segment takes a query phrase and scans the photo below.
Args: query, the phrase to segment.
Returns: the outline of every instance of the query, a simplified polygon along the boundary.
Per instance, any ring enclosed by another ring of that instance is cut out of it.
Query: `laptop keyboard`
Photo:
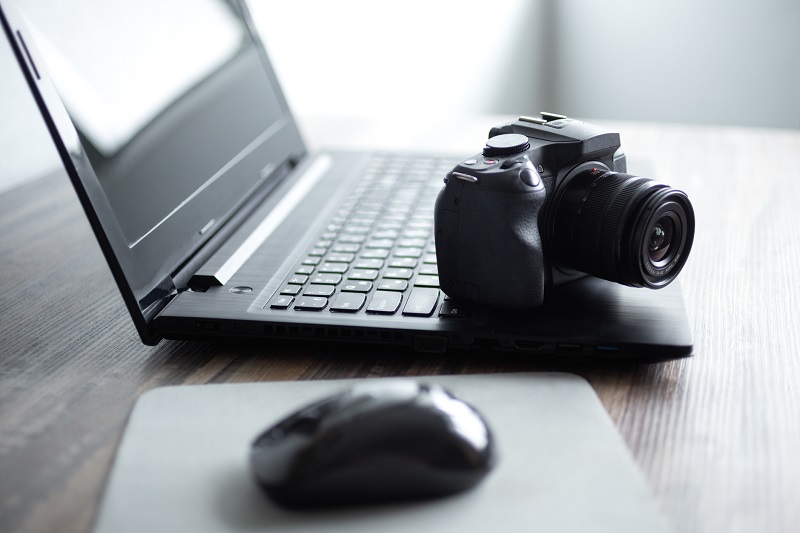
[[[443,178],[454,164],[452,160],[420,157],[376,156],[367,168],[365,175],[334,215],[291,273],[285,279],[266,307],[276,310],[322,313],[359,313],[424,317],[449,316],[448,309],[439,308],[445,296],[440,291],[433,233],[433,215],[435,199],[443,184]]]

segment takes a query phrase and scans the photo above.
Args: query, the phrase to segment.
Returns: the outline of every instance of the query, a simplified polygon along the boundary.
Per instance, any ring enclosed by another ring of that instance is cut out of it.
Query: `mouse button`
[[[317,413],[306,413],[302,416],[296,417],[290,421],[289,420],[284,428],[278,428],[279,432],[281,429],[285,433],[291,433],[305,435],[310,435],[315,432],[320,423],[320,418]]]
[[[387,413],[395,409],[406,409],[415,404],[418,394],[409,394],[409,390],[386,389],[382,390],[377,389],[367,392],[357,390],[341,408],[329,414],[324,421],[325,427],[331,427],[347,425],[358,431],[366,431],[363,426],[375,426],[385,425]]]
[[[301,408],[277,423],[262,434],[258,439],[271,440],[279,440],[283,439],[288,435],[311,435],[315,433],[322,420],[331,413],[336,412],[346,400],[346,394],[339,394],[313,403]]]
[[[364,397],[390,402],[397,401],[412,400],[418,396],[420,392],[420,385],[413,380],[405,379],[389,379],[376,382],[362,382],[357,384],[350,390],[350,394],[355,398]]]
[[[480,413],[471,405],[455,396],[445,389],[439,386],[428,388],[428,393],[425,399],[430,408],[438,412],[452,432],[467,443],[475,451],[487,451],[491,447],[493,438],[487,423]]]
[[[332,427],[352,423],[353,419],[371,415],[389,406],[402,403],[412,402],[418,396],[418,387],[416,383],[410,380],[399,380],[376,380],[376,382],[363,382],[357,384],[333,398],[319,402],[308,408],[309,412],[319,416],[321,427]]]
[[[259,438],[257,442],[264,443],[271,441],[282,441],[297,436],[310,436],[315,432],[320,422],[320,418],[317,412],[303,410],[283,420],[268,430]]]

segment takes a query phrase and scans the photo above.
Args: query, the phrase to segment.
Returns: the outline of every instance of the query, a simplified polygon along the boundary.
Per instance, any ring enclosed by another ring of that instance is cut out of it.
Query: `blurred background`
[[[800,128],[800,2],[796,0],[651,0],[608,0],[601,2],[574,0],[408,0],[392,3],[357,0],[285,2],[274,0],[249,0],[250,8],[293,110],[299,115],[355,117],[430,116],[443,117],[470,114],[529,114],[548,110],[589,119],[633,120],[757,127]],[[59,166],[57,155],[4,37],[0,42],[0,191]],[[39,0],[19,0],[20,5]]]

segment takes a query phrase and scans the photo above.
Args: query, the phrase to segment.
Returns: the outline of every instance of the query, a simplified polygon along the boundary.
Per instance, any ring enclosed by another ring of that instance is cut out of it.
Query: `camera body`
[[[459,163],[446,177],[435,207],[435,234],[440,287],[448,296],[495,307],[523,309],[536,307],[542,303],[548,288],[589,274],[634,287],[661,288],[673,280],[685,263],[694,235],[694,213],[686,195],[660,182],[626,174],[626,161],[618,133],[556,114],[542,112],[541,117],[521,117],[518,121],[492,128],[483,152]]]

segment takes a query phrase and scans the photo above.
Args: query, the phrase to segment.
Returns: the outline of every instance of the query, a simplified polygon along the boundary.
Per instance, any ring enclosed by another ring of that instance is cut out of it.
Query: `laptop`
[[[420,352],[470,351],[523,353],[535,357],[660,361],[692,355],[693,342],[679,283],[657,291],[631,288],[588,277],[550,291],[543,306],[529,312],[509,312],[469,306],[448,298],[439,288],[432,226],[434,201],[447,171],[458,161],[450,155],[343,152],[309,153],[243,1],[219,0],[57,3],[0,1],[0,16],[7,36],[143,342],[152,346],[163,338],[205,340],[226,338],[281,339],[404,346]],[[463,157],[471,156],[475,147],[465,146]]]

